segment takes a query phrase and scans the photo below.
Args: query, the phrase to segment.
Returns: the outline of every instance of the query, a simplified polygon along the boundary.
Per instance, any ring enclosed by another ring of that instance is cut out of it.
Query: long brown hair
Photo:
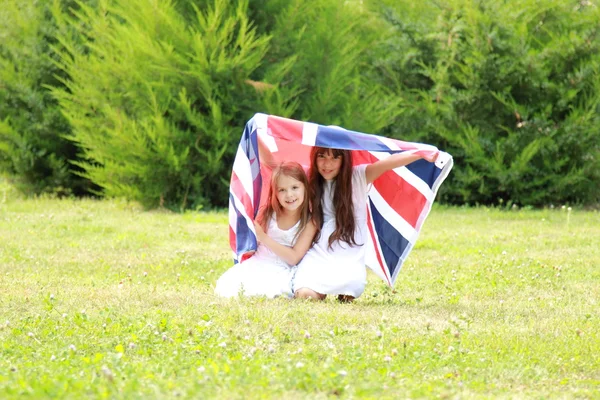
[[[277,188],[277,182],[280,176],[288,176],[298,181],[304,185],[304,195],[303,202],[301,206],[300,225],[294,237],[294,241],[305,227],[310,219],[310,215],[309,188],[307,176],[303,168],[299,163],[291,161],[285,161],[275,167],[272,173],[266,204],[260,209],[257,220],[263,228],[265,232],[268,232],[268,226],[274,212],[276,214],[282,212],[282,207],[277,198],[276,192]]]
[[[335,208],[336,228],[329,238],[329,247],[331,248],[334,241],[339,240],[347,243],[351,245],[357,245],[354,236],[356,226],[354,212],[352,190],[352,153],[348,150],[334,149],[318,147],[314,147],[311,151],[311,167],[309,173],[309,184],[311,196],[312,215],[312,219],[317,229],[314,241],[317,242],[321,234],[321,230],[324,220],[322,202],[324,179],[318,171],[317,161],[319,154],[330,154],[334,157],[341,156],[342,160],[339,172],[335,179],[335,186],[333,198],[333,203]]]

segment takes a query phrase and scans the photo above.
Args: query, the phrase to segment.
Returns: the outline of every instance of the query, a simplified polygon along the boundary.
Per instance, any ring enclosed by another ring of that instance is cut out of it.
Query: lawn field
[[[143,211],[137,205],[120,201],[20,199],[9,188],[0,193],[0,398],[112,398],[127,399],[198,398],[238,399],[419,398],[600,398],[600,212],[565,209],[515,210],[434,207],[414,249],[401,272],[394,292],[371,273],[365,294],[352,304],[340,304],[330,298],[321,303],[281,299],[218,299],[212,293],[218,276],[231,265],[226,213]]]

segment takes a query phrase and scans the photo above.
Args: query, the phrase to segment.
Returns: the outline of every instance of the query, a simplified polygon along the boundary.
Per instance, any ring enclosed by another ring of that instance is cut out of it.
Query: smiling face
[[[281,174],[277,179],[276,192],[276,196],[279,203],[284,210],[291,211],[293,212],[299,210],[304,202],[306,194],[306,189],[304,184],[298,180],[290,176]]]
[[[318,153],[316,157],[316,163],[318,170],[319,174],[326,180],[332,180],[336,178],[339,174],[343,159],[342,160],[342,155],[334,156],[331,150],[327,151],[329,152]]]

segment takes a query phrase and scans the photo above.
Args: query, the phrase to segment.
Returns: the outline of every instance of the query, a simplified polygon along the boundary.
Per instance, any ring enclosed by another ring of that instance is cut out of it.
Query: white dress
[[[366,243],[369,239],[367,227],[367,213],[366,208],[368,187],[365,170],[367,165],[361,165],[353,168],[352,179],[352,197],[356,224],[355,241],[358,245],[352,246],[345,242],[335,241],[329,249],[329,237],[336,230],[335,209],[333,203],[333,197],[335,186],[335,181],[325,181],[322,200],[324,222],[319,240],[307,253],[298,265],[298,269],[294,277],[292,286],[294,291],[303,288],[308,288],[322,294],[343,295],[358,297],[363,293],[366,283],[365,251]]]
[[[290,266],[264,245],[259,243],[257,250],[253,256],[227,270],[217,281],[215,291],[218,296],[227,297],[235,297],[239,295],[248,296],[265,296],[269,298],[273,298],[278,296],[293,297],[291,285],[292,278],[296,270],[296,266]],[[278,243],[291,247],[300,224],[299,220],[291,229],[283,230],[278,227],[274,214],[268,226],[267,234]]]

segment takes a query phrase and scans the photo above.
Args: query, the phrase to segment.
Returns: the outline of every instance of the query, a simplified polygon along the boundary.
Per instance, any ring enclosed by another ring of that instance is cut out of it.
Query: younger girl
[[[406,165],[421,158],[422,156],[406,152],[395,154],[369,165],[352,166],[352,153],[347,150],[331,149],[315,147],[311,153],[311,166],[309,174],[309,185],[311,190],[312,218],[317,230],[315,243],[300,263],[293,282],[295,297],[304,298],[324,299],[328,294],[337,295],[341,301],[350,301],[363,293],[366,282],[365,245],[369,239],[367,227],[367,193],[370,184],[386,171]],[[435,161],[437,154],[427,161]]]
[[[231,297],[241,294],[248,296],[261,295],[272,298],[278,296],[292,297],[291,282],[297,264],[311,246],[316,230],[314,223],[310,220],[308,194],[308,183],[306,175],[301,165],[295,162],[284,162],[273,171],[267,201],[255,223],[256,234],[259,244],[256,253],[248,259],[232,267],[221,276],[217,282],[215,292],[218,296]]]

